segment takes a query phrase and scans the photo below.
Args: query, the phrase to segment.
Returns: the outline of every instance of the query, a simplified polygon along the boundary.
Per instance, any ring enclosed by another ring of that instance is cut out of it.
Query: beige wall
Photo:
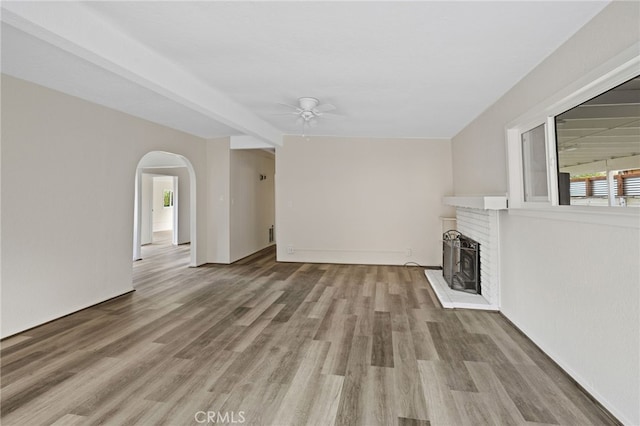
[[[184,155],[194,166],[198,190],[206,187],[205,142],[201,139],[176,131],[2,74],[2,272],[2,336],[7,336],[131,290],[132,286],[132,252],[135,173],[139,160],[149,151],[164,151]],[[197,264],[205,263],[206,208],[197,212]],[[197,204],[206,206],[205,191],[198,191]]]
[[[637,227],[609,226],[555,218],[519,214],[511,211],[500,215],[501,255],[501,311],[625,424],[640,424],[640,271],[637,264],[640,254],[640,236]],[[505,128],[507,124],[602,65],[640,40],[640,2],[613,2],[504,96],[452,140],[453,150],[454,187],[457,194],[482,194],[505,193],[507,189],[505,146]]]
[[[452,139],[454,192],[461,195],[472,194],[505,194],[507,190],[507,178],[505,132],[505,125],[520,116],[604,63],[619,52],[633,45],[638,39],[638,21],[640,17],[638,10],[638,2],[614,2],[590,22],[585,29],[570,39],[540,65]]]
[[[230,263],[230,212],[229,208],[230,198],[230,138],[226,137],[206,141],[206,156],[208,167],[206,192],[207,190],[207,261],[211,263]]]
[[[311,137],[307,139],[291,136],[285,138],[283,147],[277,148],[276,163],[276,196],[278,261],[291,261],[387,264],[401,264],[415,262],[425,265],[440,265],[441,216],[449,212],[441,203],[442,197],[452,191],[450,140]],[[289,246],[293,247],[294,254],[286,253]]]
[[[196,251],[196,265],[208,262],[229,263],[231,258],[230,205],[231,176],[229,138],[205,140],[177,131],[12,77],[2,75],[2,155],[1,159],[2,207],[2,267],[1,336],[5,337],[132,290],[132,254],[135,176],[139,160],[151,150],[180,154],[191,163],[195,172],[193,181],[185,171],[153,169],[155,173],[179,175],[179,216],[186,220],[179,223],[179,242],[191,241],[191,249]],[[250,212],[233,211],[242,220],[236,221],[239,234],[234,240],[235,256],[249,254],[251,244],[243,226],[250,217]],[[239,171],[233,179],[236,196],[241,205],[246,205],[243,173]],[[191,188],[195,188],[195,223],[189,219]],[[195,238],[186,229],[195,224]],[[255,251],[264,247],[254,244]]]
[[[275,203],[274,186],[275,162],[274,155],[261,150],[231,150],[230,227],[231,236],[230,243],[230,258],[232,262],[247,256],[270,245],[268,238],[268,230],[270,226],[275,225]],[[259,180],[260,174],[268,176],[266,180]]]
[[[226,137],[207,141],[206,146],[208,170],[207,188],[208,208],[207,262],[228,264],[262,249],[268,246],[268,226],[274,223],[275,210],[274,203],[274,156],[259,150],[230,150],[230,139]],[[266,174],[269,178],[265,181],[258,181],[259,174]]]

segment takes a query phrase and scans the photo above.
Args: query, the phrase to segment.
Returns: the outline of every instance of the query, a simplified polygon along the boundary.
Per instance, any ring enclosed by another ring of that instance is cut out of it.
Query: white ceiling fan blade
[[[292,105],[283,103],[276,103],[276,105],[284,106],[285,107],[295,110],[297,114],[298,113],[302,111],[298,106],[296,106]]]
[[[280,115],[278,116],[284,115],[288,116],[295,115],[299,115],[299,113],[295,111],[291,111],[289,112],[271,113],[271,115]]]
[[[334,105],[330,104],[321,104],[323,105],[318,105],[315,109],[314,107],[314,112],[316,111],[322,113],[323,113],[335,110],[336,108]]]
[[[345,118],[345,116],[340,114],[325,112],[323,113],[318,114],[318,117],[320,117],[323,119],[341,119]]]

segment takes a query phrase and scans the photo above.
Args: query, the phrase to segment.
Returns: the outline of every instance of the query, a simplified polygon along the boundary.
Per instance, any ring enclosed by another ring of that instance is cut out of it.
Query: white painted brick
[[[499,244],[498,221],[498,212],[494,210],[484,210],[458,207],[456,210],[457,224],[457,230],[463,234],[479,242],[480,244],[480,260],[481,292],[483,297],[490,303],[494,305],[499,305],[499,271],[498,256]]]

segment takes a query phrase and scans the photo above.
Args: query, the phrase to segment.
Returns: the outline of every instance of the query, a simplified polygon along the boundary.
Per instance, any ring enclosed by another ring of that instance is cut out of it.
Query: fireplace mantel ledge
[[[507,210],[507,196],[483,195],[474,196],[472,195],[469,196],[447,196],[443,198],[443,202],[445,205],[468,208],[486,210]]]

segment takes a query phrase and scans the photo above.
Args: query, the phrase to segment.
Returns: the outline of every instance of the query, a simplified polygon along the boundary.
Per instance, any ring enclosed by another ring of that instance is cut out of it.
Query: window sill
[[[570,206],[548,206],[542,207],[508,208],[508,215],[554,220],[575,222],[619,227],[636,229],[640,229],[640,208],[632,207],[592,207]]]

